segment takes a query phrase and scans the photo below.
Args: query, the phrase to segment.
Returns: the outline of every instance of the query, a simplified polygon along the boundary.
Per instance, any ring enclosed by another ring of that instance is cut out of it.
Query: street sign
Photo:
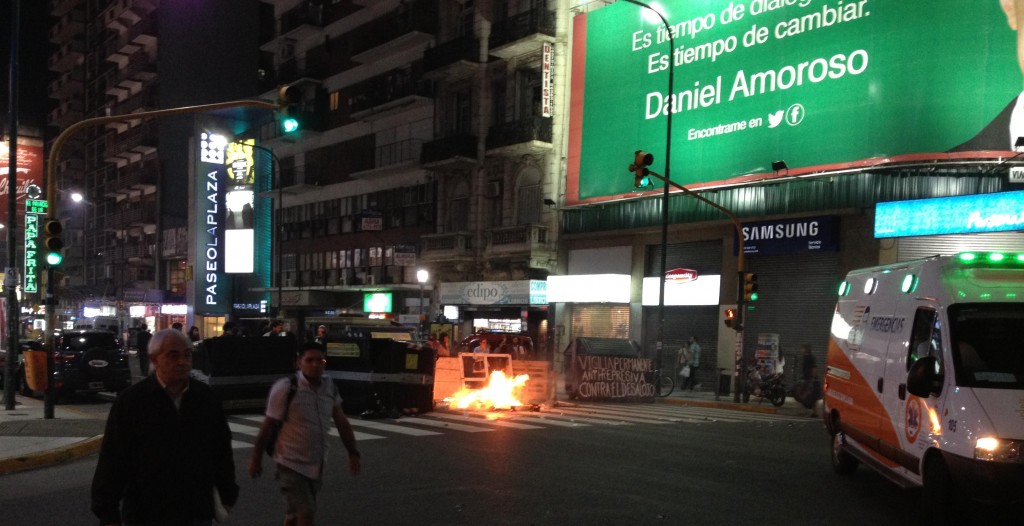
[[[1024,183],[1024,167],[1015,167],[1010,168],[1009,172],[1008,181],[1010,183]]]

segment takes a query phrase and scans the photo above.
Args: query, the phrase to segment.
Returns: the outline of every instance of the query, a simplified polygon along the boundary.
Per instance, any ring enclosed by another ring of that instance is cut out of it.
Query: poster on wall
[[[23,202],[26,198],[29,187],[33,185],[41,188],[43,184],[43,170],[44,154],[42,146],[30,144],[23,144],[23,140],[19,140],[17,145],[16,162],[16,187],[15,194],[17,202]],[[9,187],[8,183],[9,171],[9,142],[0,140],[0,199],[3,203],[7,203]],[[8,206],[0,206],[0,224],[8,225]],[[17,205],[16,210],[20,211],[24,205]]]
[[[756,0],[662,0],[659,4],[670,29],[640,6],[620,1],[574,17],[567,201],[572,205],[636,196],[627,166],[638,148],[655,154],[652,170],[664,173],[668,116],[671,111],[671,179],[694,189],[780,177],[770,164],[783,159],[789,167],[781,175],[852,169],[925,159],[950,160],[998,157],[1013,149],[1014,133],[1009,130],[1010,112],[1022,86],[1016,34],[1007,21],[1014,2],[943,0],[925,2],[809,0],[778,1]]]

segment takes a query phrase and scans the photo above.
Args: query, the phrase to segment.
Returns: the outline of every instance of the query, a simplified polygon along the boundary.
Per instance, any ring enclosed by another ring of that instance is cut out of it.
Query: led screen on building
[[[667,111],[672,107],[671,178],[681,184],[710,186],[776,176],[770,163],[785,160],[790,174],[842,169],[913,160],[993,157],[988,151],[1012,150],[1008,106],[1022,90],[1016,39],[1000,0],[903,0],[661,0],[675,40],[672,50],[662,23],[643,20],[643,7],[621,1],[574,17],[568,185],[569,203],[594,202],[634,195],[633,178],[627,169],[637,148],[654,153],[653,171],[664,173]],[[674,85],[669,95],[668,64],[674,64]]]

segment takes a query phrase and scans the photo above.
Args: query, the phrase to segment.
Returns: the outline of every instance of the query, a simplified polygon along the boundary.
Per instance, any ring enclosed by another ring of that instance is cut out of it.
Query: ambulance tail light
[[[1006,440],[993,437],[982,437],[977,440],[974,455],[976,460],[1020,464],[1024,463],[1024,456],[1022,456],[1022,449],[1024,449],[1024,441],[1018,440]]]

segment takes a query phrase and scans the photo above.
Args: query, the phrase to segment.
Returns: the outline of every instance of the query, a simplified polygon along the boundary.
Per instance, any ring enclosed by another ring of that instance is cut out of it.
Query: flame
[[[506,377],[503,371],[496,370],[491,373],[488,385],[479,389],[463,389],[444,400],[449,402],[449,407],[460,409],[508,409],[524,405],[517,397],[529,379],[529,375],[525,374],[519,375],[512,378]]]

